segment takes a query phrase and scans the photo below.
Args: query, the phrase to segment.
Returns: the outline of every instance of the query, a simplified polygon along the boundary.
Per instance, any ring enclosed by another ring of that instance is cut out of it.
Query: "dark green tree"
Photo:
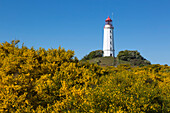
[[[146,60],[143,56],[142,57],[138,51],[132,51],[126,50],[124,51],[120,51],[118,55],[117,56],[118,60],[130,62],[131,65],[137,66],[141,66],[150,65],[151,64],[150,61]]]
[[[88,60],[98,57],[102,57],[103,55],[103,51],[101,50],[96,50],[89,53],[89,54],[83,57],[82,61],[87,60]]]

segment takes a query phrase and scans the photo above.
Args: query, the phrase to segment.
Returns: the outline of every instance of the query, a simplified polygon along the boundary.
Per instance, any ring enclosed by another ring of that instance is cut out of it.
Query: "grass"
[[[94,58],[88,61],[91,63],[96,63],[104,67],[107,66],[115,66],[121,64],[130,64],[130,62],[126,61],[119,60],[116,58],[115,57],[115,61],[113,57],[96,57],[98,58]]]

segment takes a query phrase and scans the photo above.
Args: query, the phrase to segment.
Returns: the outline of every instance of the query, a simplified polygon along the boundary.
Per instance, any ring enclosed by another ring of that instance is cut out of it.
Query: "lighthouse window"
[[[112,36],[109,37],[112,38]]]
[[[110,32],[111,33],[112,33],[111,29]]]

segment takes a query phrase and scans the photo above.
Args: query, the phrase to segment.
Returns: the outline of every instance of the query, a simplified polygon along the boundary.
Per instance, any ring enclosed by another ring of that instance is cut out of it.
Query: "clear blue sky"
[[[102,49],[102,37],[105,20],[108,16],[112,16],[112,12],[114,13],[114,17],[113,22],[115,29],[115,42],[116,56],[120,50],[138,50],[141,54],[143,56],[154,64],[166,64],[170,65],[170,0],[0,0],[0,41],[1,43],[6,41],[10,42],[12,40],[18,39],[26,46],[30,48],[33,46],[36,50],[37,48],[42,47],[46,49],[51,48],[57,48],[60,46],[66,49],[66,50],[70,49],[75,51],[75,55],[80,59],[85,55],[94,50]]]

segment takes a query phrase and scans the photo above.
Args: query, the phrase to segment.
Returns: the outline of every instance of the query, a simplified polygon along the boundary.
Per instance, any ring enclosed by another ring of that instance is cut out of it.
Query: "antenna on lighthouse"
[[[112,13],[112,22],[113,20],[113,11]]]

